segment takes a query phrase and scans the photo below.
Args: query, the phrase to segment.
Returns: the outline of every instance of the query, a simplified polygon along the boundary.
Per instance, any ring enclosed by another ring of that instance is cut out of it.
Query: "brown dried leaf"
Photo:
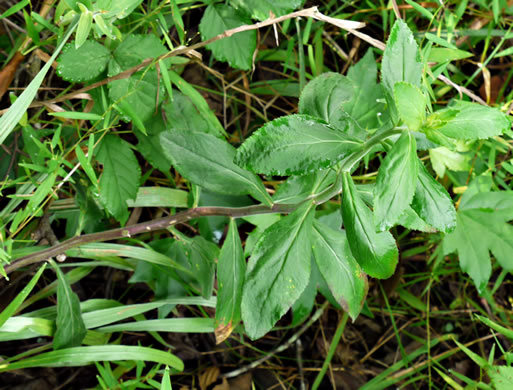
[[[207,390],[208,386],[217,381],[218,378],[220,373],[220,369],[217,367],[209,367],[201,374],[200,374],[198,378],[200,387],[201,390]]]
[[[231,334],[233,330],[232,324],[231,320],[229,323],[225,325],[221,324],[217,326],[214,332],[215,334],[216,344],[219,344],[226,340]]]

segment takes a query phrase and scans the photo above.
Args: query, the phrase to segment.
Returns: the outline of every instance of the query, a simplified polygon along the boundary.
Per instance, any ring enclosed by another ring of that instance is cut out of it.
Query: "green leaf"
[[[312,233],[312,244],[314,258],[322,275],[326,281],[333,295],[337,301],[351,317],[354,321],[359,314],[367,293],[368,287],[366,276],[353,256],[351,252],[345,232],[341,230],[335,230],[320,222],[314,221]]]
[[[417,44],[411,31],[403,20],[398,19],[394,24],[387,42],[386,48],[383,56],[381,74],[382,72],[382,81],[389,94],[393,96],[394,90],[394,86],[396,82],[404,81],[418,87],[420,83],[423,68]]]
[[[453,231],[456,225],[456,212],[451,198],[443,186],[435,180],[427,170],[421,161],[417,159],[418,163],[418,178],[415,193],[412,204],[412,208],[416,211],[418,215],[430,225],[439,230],[446,233]]]
[[[379,169],[374,190],[374,209],[376,224],[376,228],[380,231],[384,231],[395,225],[401,215],[410,204],[413,198],[415,190],[418,170],[415,138],[412,133],[405,131],[401,135],[392,148],[387,154]]]
[[[444,237],[443,245],[445,254],[458,252],[461,269],[469,274],[480,293],[484,291],[492,270],[489,252],[490,250],[502,267],[509,272],[513,271],[513,262],[511,258],[513,251],[513,227],[506,222],[513,220],[513,192],[479,192],[467,198],[466,202],[461,201],[457,216],[456,230]]]
[[[328,72],[316,77],[306,85],[301,94],[299,102],[299,113],[313,116],[322,119],[328,123],[332,124],[335,117],[341,110],[342,103],[349,101],[352,97],[354,92],[352,82],[346,77],[337,73]]]
[[[214,331],[214,320],[210,318],[172,318],[170,319],[166,319],[144,320],[140,321],[123,323],[114,325],[107,326],[96,329],[99,332],[111,333],[112,332],[138,331],[152,332],[150,331],[160,332],[198,333],[210,333]]]
[[[507,366],[491,366],[486,369],[487,373],[495,390],[508,390],[513,388],[513,367]]]
[[[101,12],[105,18],[111,18],[122,19],[126,17],[131,13],[141,4],[143,0],[118,0],[114,1],[110,0],[97,0],[94,5],[94,9]]]
[[[284,15],[298,8],[303,4],[304,0],[282,0],[278,1],[266,0],[230,0],[230,5],[238,9],[240,8],[247,12],[253,18],[263,21],[271,17],[271,12],[275,18],[276,17]]]
[[[216,343],[218,344],[228,338],[232,331],[237,325],[241,319],[240,309],[246,265],[242,246],[235,220],[231,218],[227,235],[220,253],[217,268],[218,290],[216,312]]]
[[[128,78],[120,80],[116,80],[108,84],[109,88],[109,97],[123,109],[123,104],[132,109],[137,115],[142,122],[146,121],[154,114],[157,102],[158,78],[156,69],[154,67],[148,70],[136,72]],[[156,57],[165,53],[166,50],[157,37],[151,34],[145,35],[128,35],[112,54],[113,56],[108,65],[108,75],[113,76],[132,67],[140,64],[144,59]],[[124,112],[124,116],[129,114]]]
[[[25,286],[9,304],[0,314],[0,328],[16,312],[25,299],[30,293],[38,281],[41,275],[46,267],[46,263],[41,266],[37,272]]]
[[[236,163],[254,172],[273,175],[283,175],[304,174],[330,167],[360,147],[361,141],[347,135],[342,131],[329,125],[320,119],[307,115],[290,115],[279,118],[267,123],[244,142],[237,152]]]
[[[46,75],[65,44],[77,26],[77,20],[74,20],[70,26],[61,42],[57,47],[51,57],[45,65],[37,74],[14,103],[0,119],[0,146],[4,142],[7,137],[14,129],[34,99]]]
[[[292,204],[299,203],[307,198],[321,193],[334,183],[336,178],[336,174],[334,170],[322,170],[322,171],[300,176],[291,176],[282,184],[278,188],[273,197],[273,203],[288,203]]]
[[[100,188],[100,201],[109,212],[119,221],[124,224],[128,218],[128,211],[127,200],[136,198],[141,174],[140,167],[134,154],[126,142],[118,137],[110,134],[105,136],[100,145],[96,156],[98,161],[103,164],[103,173],[100,179],[99,190]]]
[[[251,69],[252,65],[253,54],[256,48],[256,30],[241,32],[229,37],[219,40],[206,46],[213,52],[216,59],[223,61],[227,61],[232,67],[245,70]],[[199,28],[203,40],[208,40],[222,33],[227,30],[251,23],[250,19],[239,13],[234,9],[224,4],[208,5],[204,13],[200,23]]]
[[[233,162],[236,151],[229,143],[206,133],[192,132],[180,129],[163,132],[160,137],[164,153],[172,162],[176,170],[183,176],[192,182],[214,192],[238,195],[250,194],[257,199],[267,204],[271,204],[271,200],[259,178],[255,175],[240,168]]]
[[[435,114],[441,115],[445,112],[452,112],[451,118],[449,118],[445,124],[437,128],[440,132],[450,138],[467,140],[488,138],[494,136],[500,135],[510,128],[510,123],[507,117],[500,110],[475,103],[467,103],[439,111]]]
[[[44,353],[34,356],[12,363],[0,364],[0,372],[36,367],[70,367],[87,365],[99,361],[149,361],[168,365],[180,371],[184,368],[183,363],[179,358],[167,351],[162,351],[146,347],[118,345],[106,345],[102,346],[88,346],[63,349]]]
[[[352,82],[354,91],[351,100],[342,103],[342,107],[362,128],[367,129],[376,128],[380,126],[380,120],[385,121],[386,112],[385,105],[382,101],[384,97],[383,89],[382,85],[377,84],[377,67],[372,50],[373,49],[369,49],[363,58],[355,65],[350,67],[347,76]]]
[[[209,298],[212,294],[215,270],[215,261],[219,255],[219,249],[216,245],[200,236],[195,236],[192,240],[192,242],[189,248],[188,259],[195,276],[200,285],[202,296],[205,298]]]
[[[162,187],[139,187],[135,200],[127,200],[128,207],[173,207],[188,208],[188,192],[180,190]]]
[[[58,279],[57,294],[57,308],[56,329],[53,341],[53,349],[56,350],[80,346],[87,332],[82,316],[80,308],[80,303],[77,295],[72,290],[60,268],[54,262],[52,265],[56,271]]]
[[[445,147],[439,147],[429,150],[429,155],[432,166],[433,169],[440,178],[444,178],[446,169],[457,171],[466,171],[470,168],[469,166],[468,157],[460,153],[452,151]]]
[[[265,335],[288,310],[299,297],[309,282],[311,257],[310,233],[313,216],[311,203],[306,203],[294,212],[269,227],[260,238],[249,261],[243,291],[241,310],[245,328],[250,339],[256,339]]]
[[[424,95],[418,87],[406,82],[397,82],[394,86],[394,97],[398,112],[400,117],[411,132],[412,131],[418,131],[426,119],[426,100]]]
[[[349,173],[343,173],[342,212],[342,216],[352,254],[356,260],[367,274],[373,277],[384,279],[388,278],[394,273],[398,260],[398,251],[393,236],[388,232],[381,232],[377,233],[373,221],[373,214],[360,197]]]
[[[474,54],[470,52],[462,50],[450,48],[437,47],[430,49],[427,61],[430,62],[437,62],[441,63],[447,61],[459,60],[465,58],[472,57]],[[495,58],[499,56],[495,55]]]
[[[85,6],[80,3],[78,3],[82,13],[81,14],[79,20],[75,38],[75,49],[79,49],[86,41],[92,26],[93,15]]]

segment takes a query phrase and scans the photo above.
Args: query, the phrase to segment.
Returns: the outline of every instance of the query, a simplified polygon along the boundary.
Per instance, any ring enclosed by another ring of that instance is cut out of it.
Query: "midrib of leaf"
[[[322,241],[326,244],[324,245],[329,248],[329,250],[337,260],[342,266],[346,272],[347,275],[351,276],[351,273],[347,266],[344,262],[340,260],[340,257],[337,252],[334,251],[330,244],[326,241],[322,235],[318,230],[314,224],[313,228]],[[355,285],[352,277],[349,277],[350,285],[351,283],[351,288],[354,294],[357,295],[357,293]]]
[[[306,210],[301,220],[297,223],[295,228],[293,229],[294,233],[293,235],[288,237],[292,237],[292,240],[289,240],[290,244],[285,252],[284,259],[288,259],[288,256],[298,237],[297,236],[299,231],[310,212],[312,205]],[[279,271],[275,276],[270,286],[266,292],[266,297],[265,301],[268,300],[274,288],[275,283],[276,283],[278,278],[282,273],[285,266],[287,262],[283,261],[280,267]],[[262,317],[262,312],[264,305],[262,305],[260,309],[260,314]]]

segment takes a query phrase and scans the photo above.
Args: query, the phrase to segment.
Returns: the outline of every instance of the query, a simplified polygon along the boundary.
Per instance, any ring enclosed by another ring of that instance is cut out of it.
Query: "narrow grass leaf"
[[[180,333],[209,333],[214,332],[214,320],[210,318],[172,318],[170,319],[165,319],[147,320],[125,323],[97,328],[95,331],[113,333],[111,332],[138,331],[175,332]]]
[[[72,367],[92,364],[98,361],[149,361],[167,365],[181,372],[184,367],[183,362],[177,357],[171,353],[146,347],[118,345],[107,345],[105,346],[90,346],[70,348],[43,353],[14,363],[0,364],[0,372],[37,367]]]

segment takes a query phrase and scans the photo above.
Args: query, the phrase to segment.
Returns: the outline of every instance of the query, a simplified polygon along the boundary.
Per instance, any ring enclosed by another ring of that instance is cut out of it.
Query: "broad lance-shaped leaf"
[[[372,50],[373,49],[369,49],[363,58],[355,65],[350,67],[347,76],[352,82],[354,91],[351,100],[342,103],[343,110],[349,114],[362,128],[367,129],[376,128],[380,126],[380,121],[378,117],[384,122],[386,122],[387,111],[383,102],[384,93],[382,85],[377,83],[377,67]]]
[[[306,85],[301,94],[299,101],[299,113],[317,117],[329,123],[341,109],[342,103],[350,100],[353,94],[353,84],[348,78],[338,73],[328,72],[316,77]]]
[[[395,83],[403,81],[419,87],[422,73],[422,63],[417,44],[411,31],[403,20],[398,19],[394,24],[387,42],[385,51],[383,56],[381,74],[382,72],[382,81],[389,94],[393,96]]]
[[[311,249],[310,240],[311,228],[313,217],[313,204],[305,203],[294,212],[269,227],[260,238],[249,261],[243,291],[241,310],[245,328],[251,340],[264,336],[288,310],[299,297],[308,284],[310,275]]]
[[[288,115],[269,122],[257,131],[241,145],[237,152],[236,163],[245,168],[257,173],[273,175],[301,175],[332,166],[362,145],[361,141],[347,135],[341,130],[334,128],[323,121],[308,115]]]
[[[164,152],[179,173],[192,182],[211,191],[227,194],[240,195],[250,194],[258,200],[267,204],[272,204],[271,199],[259,178],[255,175],[242,169],[233,162],[236,151],[229,143],[214,136],[206,133],[192,132],[181,129],[174,129],[162,133],[160,138]]]
[[[418,158],[418,178],[415,193],[412,204],[412,207],[423,220],[433,227],[443,232],[450,232],[456,227],[456,211],[454,207],[453,202],[449,195],[443,186],[435,180],[427,170],[422,162]]]
[[[513,227],[506,222],[513,220],[513,192],[479,192],[468,198],[465,203],[461,202],[457,215],[456,229],[451,233],[445,236],[443,243],[444,249],[444,254],[458,252],[461,269],[469,274],[480,293],[482,293],[491,275],[491,264],[489,252],[490,250],[502,267],[509,272],[513,272],[513,261],[511,255],[513,251]],[[471,189],[470,185],[467,191]]]
[[[394,98],[397,108],[400,117],[406,125],[410,131],[417,131],[425,121],[426,117],[426,100],[424,95],[418,87],[406,82],[397,82],[394,86]]]
[[[388,278],[394,273],[398,260],[398,251],[393,236],[388,232],[376,232],[373,220],[373,214],[360,197],[349,173],[343,173],[343,179],[342,206],[341,210],[343,221],[351,251],[356,260],[367,274],[373,277],[384,279]]]
[[[330,227],[318,221],[314,221],[312,232],[312,245],[314,258],[322,275],[326,281],[333,295],[339,304],[345,309],[354,321],[359,314],[363,304],[368,288],[367,280],[366,276],[353,256],[350,250],[346,234],[343,230],[334,230]]]
[[[126,142],[118,137],[113,135],[108,135],[103,138],[96,156],[98,161],[103,165],[103,173],[100,179],[100,201],[109,212],[119,221],[124,224],[128,218],[128,211],[127,200],[136,198],[139,185],[141,172],[136,157]]]
[[[244,280],[246,265],[244,254],[236,223],[234,219],[230,219],[228,232],[219,256],[217,268],[218,289],[216,311],[216,327],[215,332],[217,345],[229,337],[232,331],[240,321],[240,308],[242,296],[242,289]]]
[[[482,139],[500,135],[511,126],[507,116],[497,109],[474,103],[461,103],[454,107],[434,113],[431,117],[438,118],[443,117],[443,123],[437,130],[449,138],[468,140],[475,139]],[[451,115],[444,115],[446,113]]]
[[[250,70],[252,65],[253,53],[256,48],[256,33],[254,30],[241,32],[207,45],[207,48],[211,50],[216,58],[221,61],[226,61],[233,67],[246,70]],[[247,24],[251,24],[251,20],[241,13],[230,7],[225,4],[217,4],[215,5],[209,5],[206,9],[201,20],[199,27],[203,40],[211,39],[227,30],[232,29]]]
[[[58,278],[57,293],[57,307],[56,330],[53,341],[53,349],[55,350],[80,346],[85,336],[87,331],[82,317],[79,300],[76,294],[72,291],[70,286],[59,267],[53,263]]]
[[[411,203],[415,190],[418,170],[415,137],[409,131],[405,131],[401,135],[392,148],[387,154],[379,169],[374,192],[374,211],[376,223],[376,228],[380,231],[384,231],[395,225],[403,213]]]

